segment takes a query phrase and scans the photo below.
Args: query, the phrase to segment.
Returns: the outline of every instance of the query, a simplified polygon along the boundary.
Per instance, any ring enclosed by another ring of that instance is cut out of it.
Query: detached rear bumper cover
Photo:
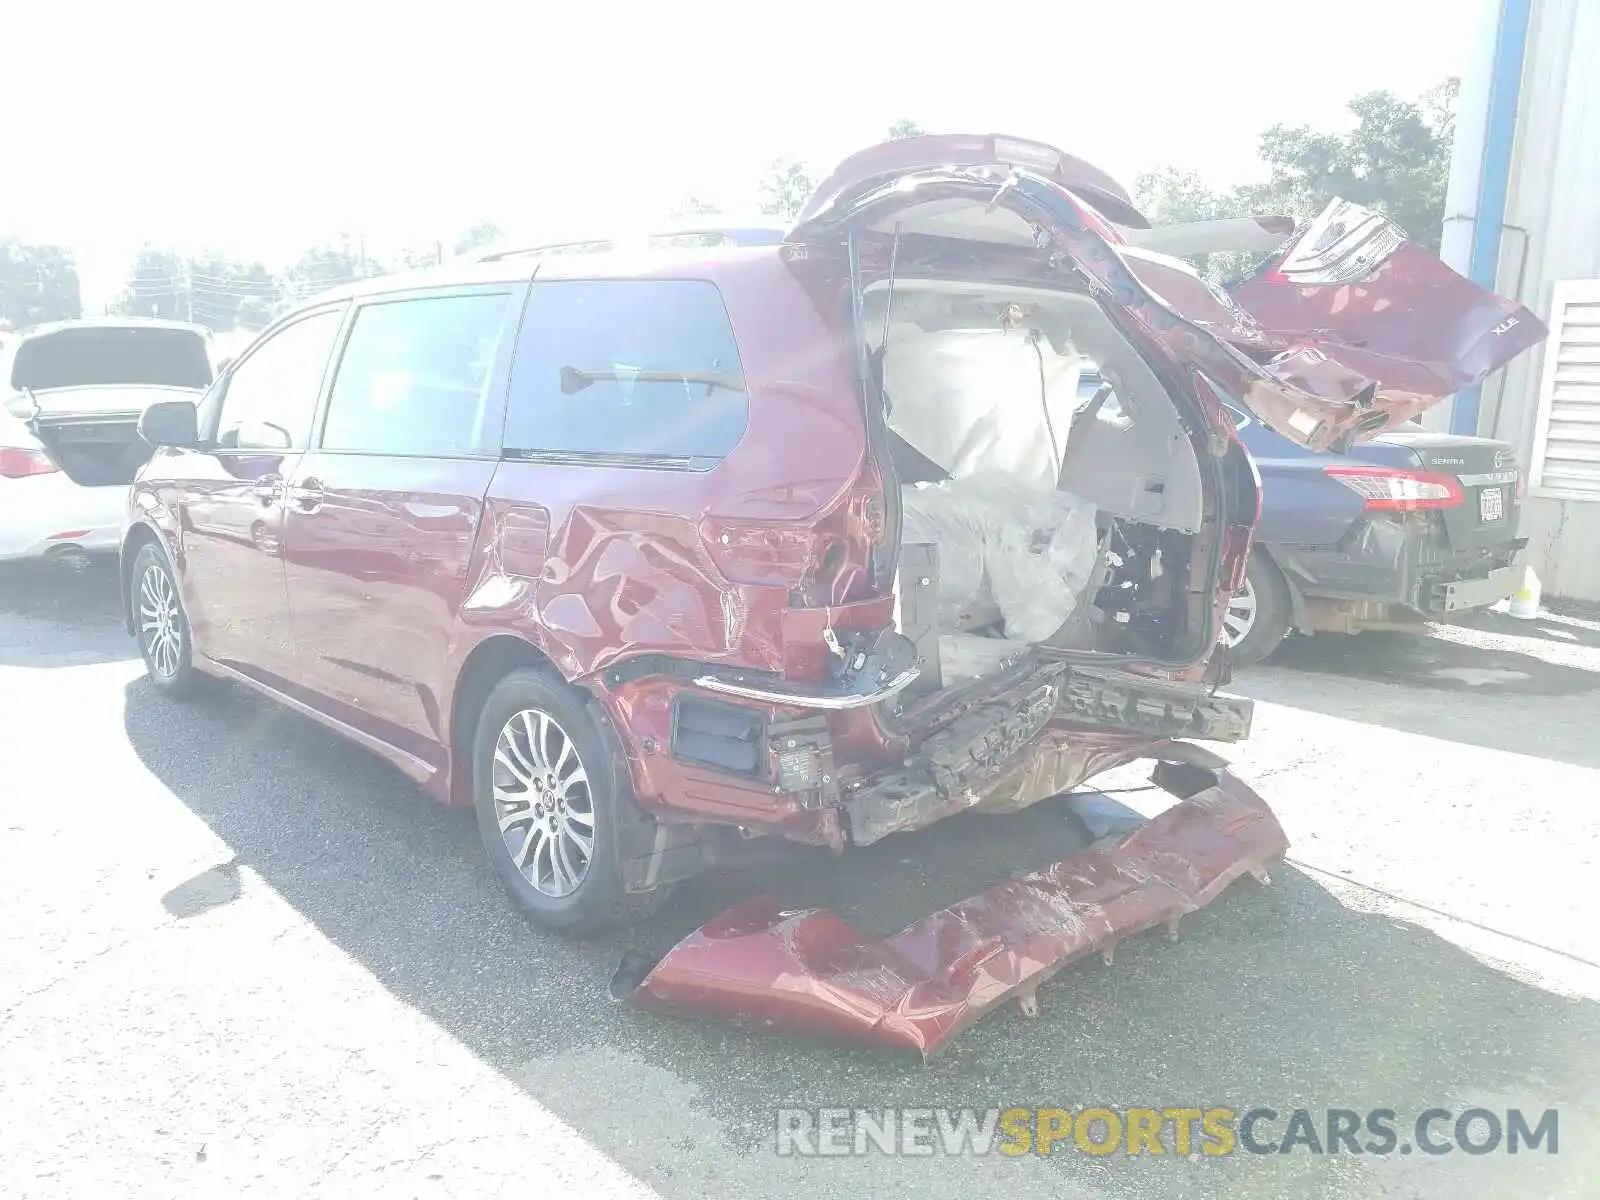
[[[1036,1011],[1035,989],[1063,966],[1096,950],[1107,956],[1119,940],[1163,924],[1175,932],[1179,918],[1206,905],[1242,874],[1265,876],[1265,865],[1281,856],[1289,844],[1282,828],[1262,799],[1225,770],[1212,775],[1192,766],[1158,767],[1158,779],[1188,798],[1153,818],[1117,844],[1092,847],[1043,871],[1023,874],[882,939],[869,937],[827,909],[783,914],[772,896],[757,896],[726,911],[673,947],[630,992],[634,1002],[880,1047],[913,1049],[930,1056],[972,1021],[1013,997],[1029,1015]]]

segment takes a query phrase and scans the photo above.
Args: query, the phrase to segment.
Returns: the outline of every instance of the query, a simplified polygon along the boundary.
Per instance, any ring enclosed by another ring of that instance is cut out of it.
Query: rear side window
[[[441,295],[369,303],[358,309],[331,388],[321,443],[323,450],[442,457],[491,452],[494,432],[485,425],[499,411],[490,394],[494,363],[511,301],[510,293]]]
[[[748,398],[734,335],[719,291],[710,282],[677,280],[534,282],[513,365],[505,444],[507,452],[671,461],[670,465],[706,470],[727,455],[742,438],[748,423]]]

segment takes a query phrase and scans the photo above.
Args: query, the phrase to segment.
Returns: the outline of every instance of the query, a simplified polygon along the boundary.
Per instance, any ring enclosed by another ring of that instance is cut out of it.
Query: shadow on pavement
[[[138,657],[138,648],[120,625],[118,568],[114,555],[91,558],[82,567],[51,561],[0,564],[0,666],[50,667],[121,661]]]
[[[1549,660],[1504,637],[1489,646],[1453,640],[1454,626],[1434,635],[1377,631],[1354,636],[1335,634],[1291,638],[1270,660],[1271,666],[1450,692],[1490,692],[1545,696],[1567,695],[1600,689],[1600,654],[1592,669]],[[1502,618],[1512,629],[1493,631],[1526,638],[1537,624]],[[1587,630],[1580,630],[1585,636],[1598,636]]]
[[[234,688],[178,714],[141,679],[127,686],[125,732],[144,763],[266,883],[389,989],[666,1195],[701,1194],[630,1149],[629,1122],[660,1099],[642,1081],[639,1093],[600,1098],[581,1086],[585,1065],[623,1057],[643,1081],[663,1069],[694,1089],[694,1106],[721,1125],[724,1153],[767,1153],[776,1105],[1157,1105],[1391,1108],[1402,1114],[1483,1102],[1540,1111],[1587,1102],[1600,1007],[1533,986],[1397,915],[1358,911],[1296,868],[1280,869],[1270,890],[1245,881],[1188,921],[1177,945],[1150,936],[1124,943],[1112,968],[1091,960],[1069,968],[1041,990],[1037,1019],[1003,1010],[966,1032],[929,1066],[911,1060],[647,1013],[607,1000],[606,983],[624,948],[663,948],[730,901],[772,885],[786,904],[827,904],[864,929],[887,933],[1022,866],[1039,866],[1079,848],[1085,832],[1054,802],[1015,817],[962,819],[837,859],[811,855],[755,878],[723,877],[686,888],[645,928],[577,944],[535,931],[513,914],[487,869],[469,815],[439,807],[382,763],[302,719]],[[1186,1169],[1146,1159],[1097,1160],[1075,1153],[1052,1159],[1069,1184],[1119,1198],[1171,1194],[1175,1179],[1214,1195],[1372,1196],[1378,1180],[1408,1163],[1241,1156]],[[1584,1180],[1583,1154],[1490,1160],[1460,1156],[1428,1162],[1428,1192],[1406,1180],[1405,1195],[1553,1195]],[[221,880],[183,912],[230,890]],[[1015,1190],[1001,1172],[993,1194]]]
[[[1506,612],[1491,608],[1467,613],[1450,624],[1450,628],[1471,629],[1513,638],[1552,642],[1565,646],[1578,646],[1600,649],[1600,623],[1590,617],[1542,610],[1539,616],[1532,619],[1513,618]]]
[[[1551,613],[1529,622],[1490,611],[1419,634],[1374,632],[1353,636],[1334,634],[1291,638],[1266,664],[1238,672],[1232,689],[1258,700],[1397,731],[1600,770],[1600,623]]]

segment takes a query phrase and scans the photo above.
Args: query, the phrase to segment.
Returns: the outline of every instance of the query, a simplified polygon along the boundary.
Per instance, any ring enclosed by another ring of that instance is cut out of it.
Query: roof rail
[[[784,241],[785,228],[769,219],[730,224],[725,218],[710,217],[659,226],[646,232],[612,232],[595,236],[548,242],[534,242],[527,240],[507,240],[471,251],[462,257],[468,261],[487,262],[552,254],[585,253],[603,253],[626,249],[666,248],[675,245],[724,246],[756,246],[779,245]]]

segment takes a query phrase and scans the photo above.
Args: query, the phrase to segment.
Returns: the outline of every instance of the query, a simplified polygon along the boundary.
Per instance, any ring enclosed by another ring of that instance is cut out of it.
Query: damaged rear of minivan
[[[1224,404],[1242,405],[1301,446],[1326,450],[1373,436],[1491,372],[1545,336],[1534,315],[1461,279],[1379,215],[1337,202],[1301,230],[1276,218],[1153,231],[1121,187],[1094,168],[1046,146],[995,136],[933,136],[888,143],[848,159],[819,187],[786,239],[790,267],[848,345],[864,410],[872,471],[884,480],[883,541],[896,548],[894,627],[875,642],[831,640],[835,679],[853,684],[871,728],[812,719],[769,731],[773,792],[802,797],[836,844],[867,844],[966,810],[1013,811],[1069,789],[1108,767],[1147,757],[1178,804],[1128,841],[1010,882],[885,940],[869,938],[828,913],[785,914],[760,902],[730,911],[627,980],[623,991],[642,1000],[926,1051],[1008,995],[1032,1004],[1032,988],[1067,961],[1199,907],[1244,872],[1260,873],[1288,844],[1270,810],[1195,741],[1235,742],[1249,735],[1251,703],[1218,692],[1229,676],[1218,634],[1229,597],[1240,583],[1259,506],[1259,480]],[[1172,254],[1259,247],[1282,242],[1263,273],[1232,291],[1218,290]],[[1086,403],[1079,392],[1086,368],[1104,382]],[[744,688],[744,698],[785,699]]]
[[[884,515],[899,549],[895,628],[915,676],[873,715],[906,752],[884,771],[827,770],[824,746],[780,755],[780,782],[828,778],[816,802],[840,810],[843,839],[861,845],[967,808],[1012,809],[1060,792],[1099,770],[1173,739],[1236,741],[1249,733],[1250,704],[1216,693],[1227,672],[1217,635],[1228,598],[1239,583],[1259,505],[1257,478],[1223,401],[1245,404],[1291,439],[1318,449],[1372,436],[1493,369],[1543,336],[1536,317],[1465,282],[1375,214],[1336,204],[1286,245],[1263,275],[1232,296],[1209,285],[1182,260],[1131,244],[1147,224],[1114,181],[1050,148],[1003,138],[924,137],[863,151],[822,184],[788,236],[792,267],[851,344],[872,447],[891,510]],[[1089,363],[1103,384],[1085,404],[1078,385]],[[905,680],[896,663],[879,676]]]

